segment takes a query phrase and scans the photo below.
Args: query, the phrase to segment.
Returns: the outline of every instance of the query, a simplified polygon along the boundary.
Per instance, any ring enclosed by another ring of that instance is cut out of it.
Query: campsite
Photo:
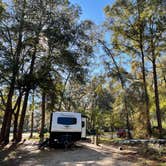
[[[166,166],[166,39],[166,0],[161,0],[0,0],[0,165],[27,166],[31,165],[54,166]]]

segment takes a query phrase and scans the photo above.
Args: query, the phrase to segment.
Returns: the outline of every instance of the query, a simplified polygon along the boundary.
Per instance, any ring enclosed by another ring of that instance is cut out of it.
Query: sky
[[[78,4],[81,8],[82,11],[81,18],[79,19],[84,20],[88,19],[92,21],[98,25],[101,25],[105,21],[104,8],[107,5],[112,5],[115,0],[71,0],[69,1],[73,4]],[[104,53],[103,52],[100,48],[97,53],[96,51],[95,54],[95,61],[91,60],[93,61],[89,69],[90,75],[95,76],[99,75],[105,72],[101,57]],[[107,34],[106,39],[108,40],[110,39],[110,35]]]
[[[111,5],[115,0],[70,0],[70,2],[74,4],[78,4],[81,7],[82,11],[81,19],[83,20],[85,19],[89,19],[96,23],[97,24],[102,24],[104,20],[105,17],[104,14],[103,10],[105,6],[109,4]]]

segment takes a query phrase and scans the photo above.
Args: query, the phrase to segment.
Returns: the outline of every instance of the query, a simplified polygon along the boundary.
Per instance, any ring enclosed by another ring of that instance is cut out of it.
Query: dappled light
[[[91,165],[98,166],[102,165],[111,166],[145,166],[165,165],[166,161],[166,54],[166,5],[165,0],[81,0],[0,0],[0,165],[33,165],[82,166]]]

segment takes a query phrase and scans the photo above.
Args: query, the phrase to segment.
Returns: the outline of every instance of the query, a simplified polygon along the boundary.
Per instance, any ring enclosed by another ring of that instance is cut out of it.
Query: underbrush
[[[132,150],[136,151],[136,154],[141,158],[145,160],[150,160],[154,161],[160,166],[166,166],[166,145],[155,144],[151,143],[145,143],[147,142],[141,143],[135,143],[135,144],[128,142],[127,144],[124,139],[116,138],[115,139],[103,138],[101,136],[100,140],[100,144],[111,145],[115,147],[120,148],[127,150]],[[123,141],[125,142],[123,145]]]

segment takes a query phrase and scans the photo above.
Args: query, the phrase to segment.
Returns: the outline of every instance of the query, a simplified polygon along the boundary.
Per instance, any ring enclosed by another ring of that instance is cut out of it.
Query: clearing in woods
[[[92,144],[85,142],[81,142],[79,143],[74,147],[65,151],[64,149],[54,149],[46,148],[42,150],[39,150],[37,145],[38,144],[26,141],[22,144],[16,146],[18,147],[11,146],[4,149],[0,151],[0,165],[3,166],[10,165],[15,166],[35,166],[33,165],[40,166],[38,165],[45,166],[45,165],[52,166],[146,166],[158,166],[157,162],[156,162],[152,160],[148,160],[142,157],[133,149],[129,149],[125,148],[121,150],[117,147],[112,146],[110,145],[108,146],[104,145],[96,146]]]

